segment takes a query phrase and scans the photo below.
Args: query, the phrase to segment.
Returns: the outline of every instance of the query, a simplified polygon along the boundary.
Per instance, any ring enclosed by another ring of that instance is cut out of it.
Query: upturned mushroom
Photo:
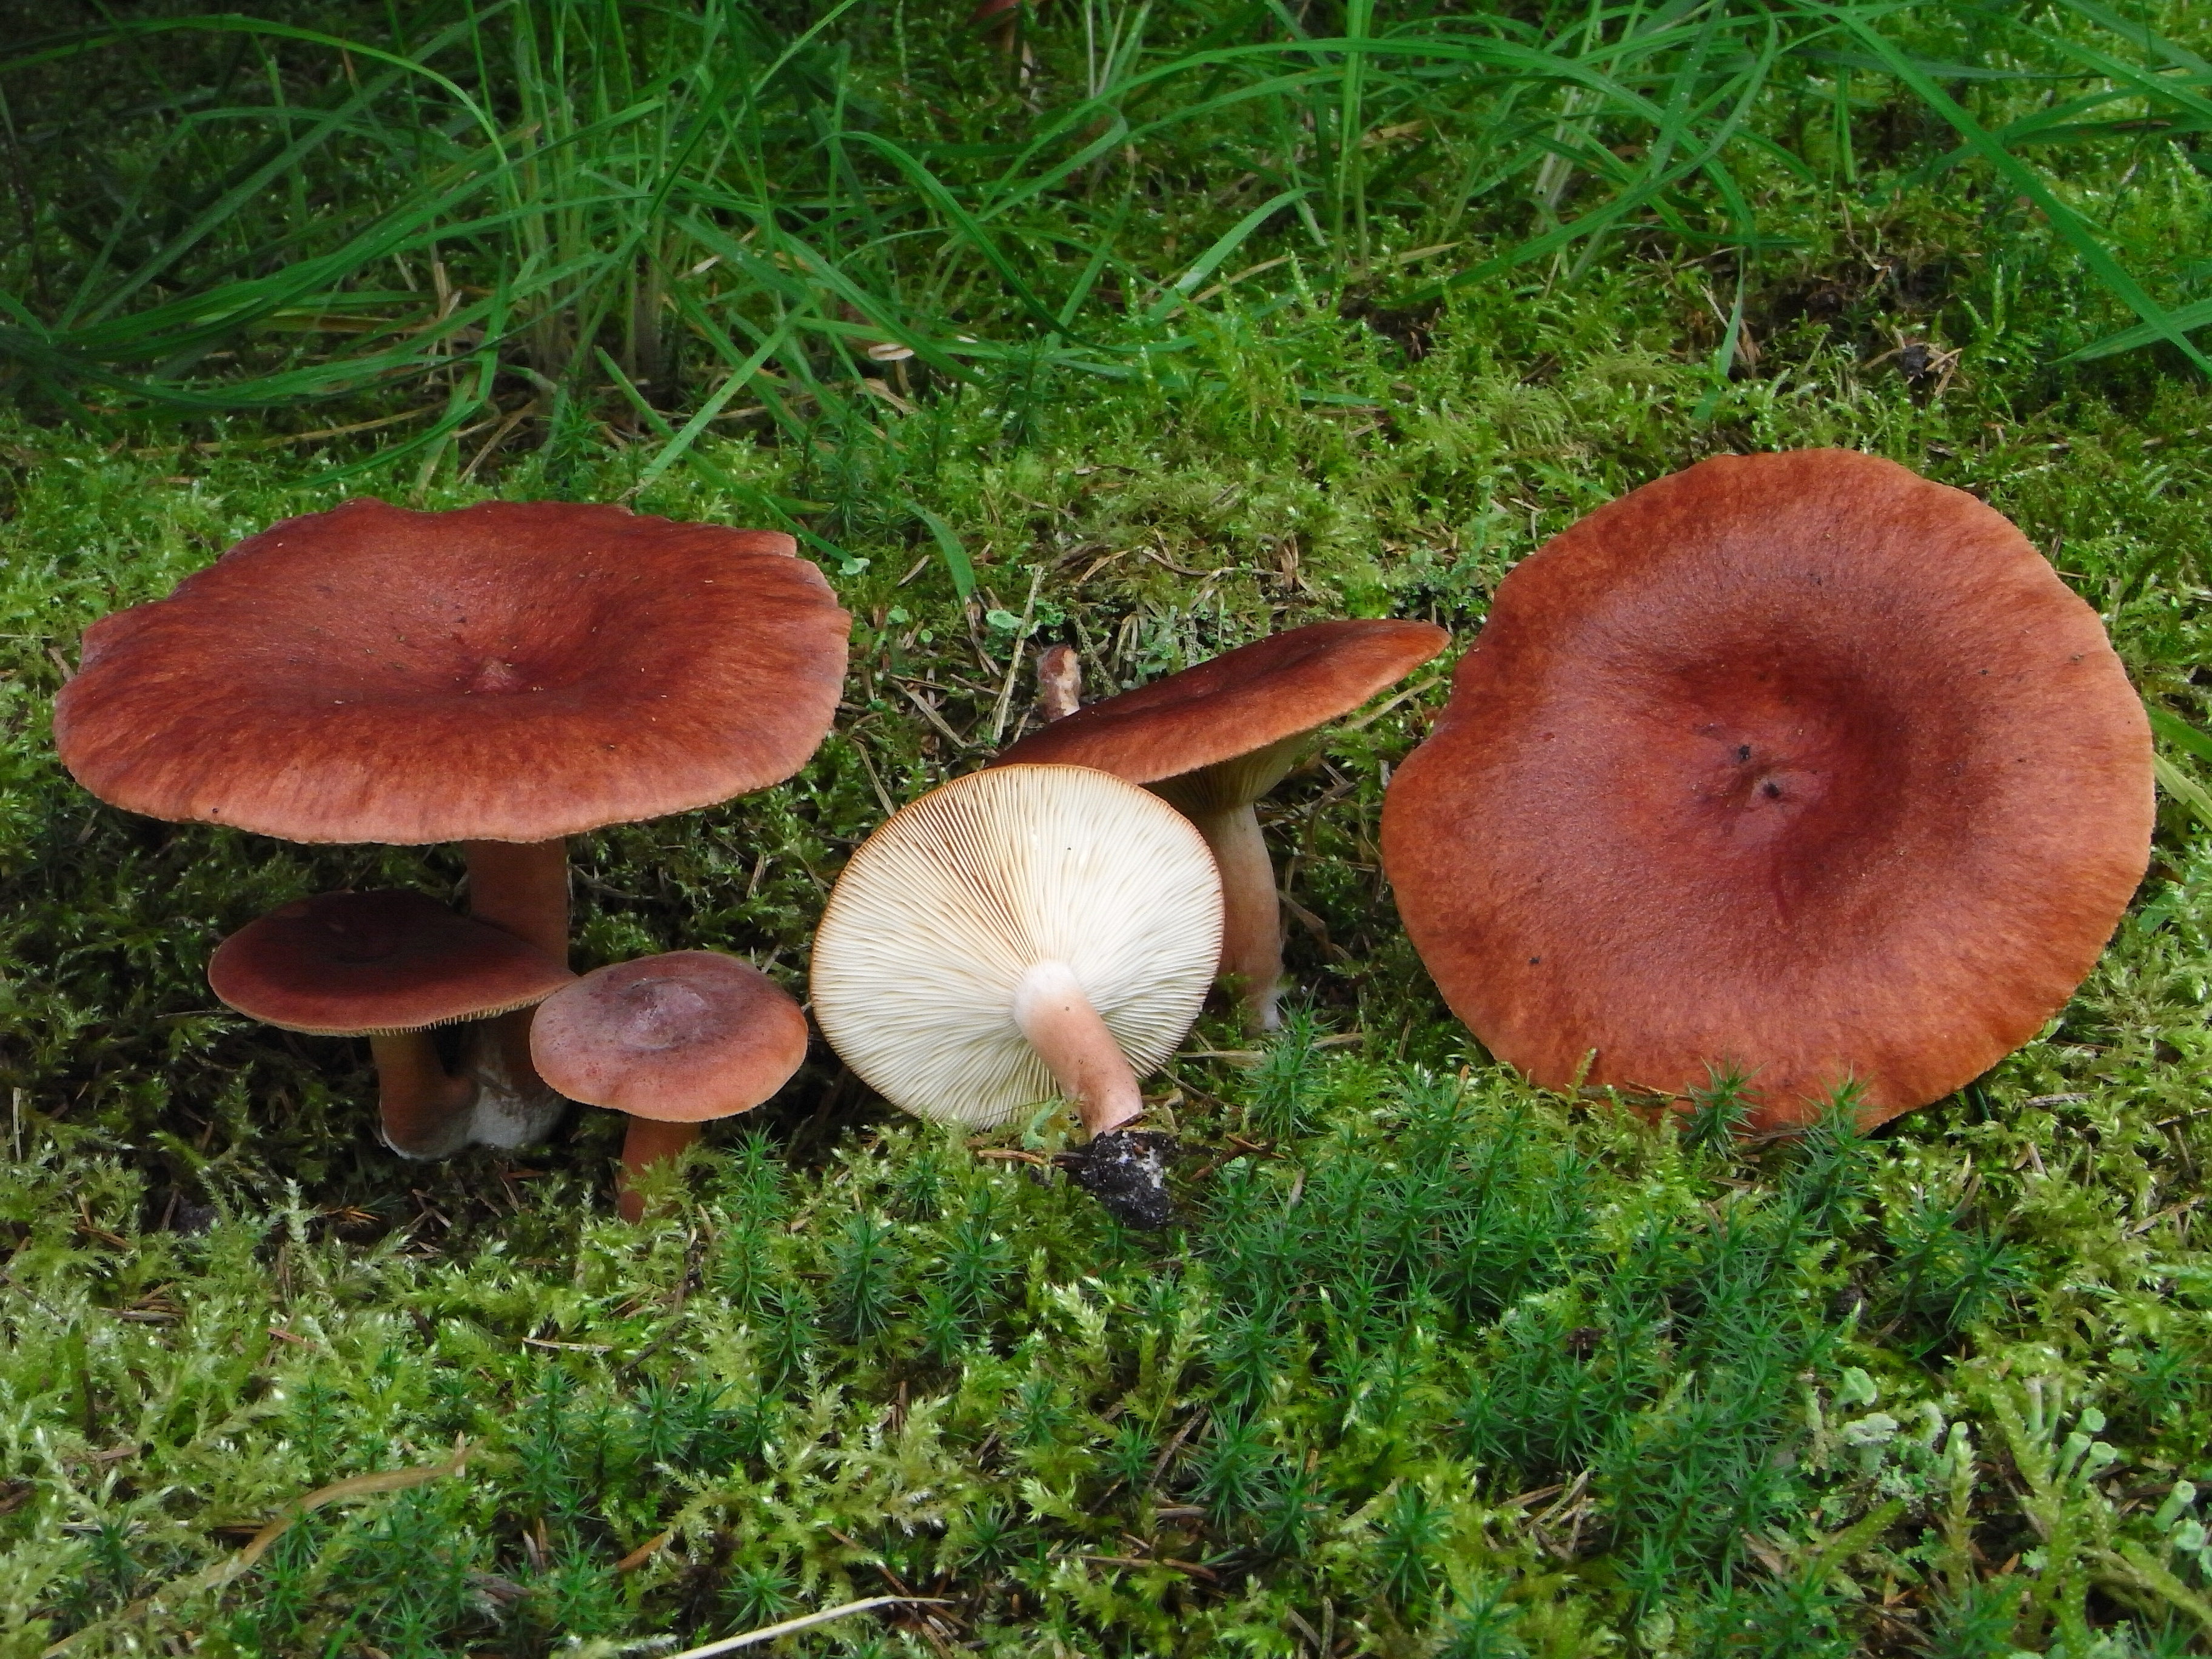
[[[495,1017],[535,1006],[575,979],[564,964],[502,928],[453,913],[422,894],[404,891],[331,893],[287,903],[222,941],[208,963],[210,986],[222,1002],[264,1023],[306,1034],[368,1037],[378,1075],[382,1139],[394,1151],[417,1159],[447,1156],[467,1141],[477,1085],[472,1079],[450,1074],[428,1033],[434,1028]]]
[[[1000,766],[951,781],[901,810],[856,850],[835,887],[812,947],[811,989],[814,1015],[839,1056],[886,1099],[920,1117],[994,1126],[1056,1096],[1071,1102],[1091,1139],[1079,1176],[1126,1219],[1157,1226],[1170,1214],[1154,1145],[1126,1127],[1144,1109],[1139,1080],[1170,1054],[1198,1016],[1219,949],[1222,889],[1212,856],[1192,823],[1152,795],[1097,770],[1076,766]]]
[[[581,977],[539,1006],[531,1036],[533,1060],[547,1083],[569,1098],[627,1114],[630,1120],[622,1153],[618,1211],[632,1223],[644,1215],[638,1178],[652,1164],[676,1158],[699,1137],[703,1122],[749,1110],[773,1096],[802,1064],[809,1038],[805,1016],[796,1001],[763,973],[733,957],[709,951],[681,951],[611,964]]]
[[[1004,750],[992,763],[1066,763],[1095,768],[1149,787],[1191,818],[1212,848],[1223,878],[1225,919],[1219,975],[1240,1002],[1248,1028],[1274,1029],[1283,970],[1280,908],[1273,867],[1254,807],[1291,769],[1312,731],[1350,711],[1443,649],[1450,636],[1433,623],[1357,618],[1310,624],[1229,651],[1200,665],[1069,713]],[[1044,702],[1049,715],[1060,692],[1048,686]]]
[[[1553,1089],[1583,1082],[1680,1097],[1721,1064],[1747,1073],[1760,1130],[1803,1123],[1849,1079],[1869,1125],[1942,1097],[2033,1036],[2089,971],[2145,870],[2154,814],[2147,720],[2097,617],[2009,521],[1969,495],[1855,452],[1809,451],[1711,459],[1641,488],[1573,526],[1506,575],[1433,734],[1396,771],[1383,811],[1382,855],[1410,935],[1449,1004],[1495,1054]]]
[[[368,497],[271,526],[186,580],[167,598],[106,617],[86,632],[81,670],[57,698],[54,730],[62,760],[102,800],[159,818],[222,824],[301,842],[464,843],[471,912],[565,961],[568,933],[565,836],[711,805],[783,780],[804,764],[830,726],[842,678],[849,618],[788,536],[635,516],[621,508],[557,502],[489,503],[447,513],[413,513]],[[543,1133],[560,1107],[530,1070],[527,1011],[495,1023],[472,1065],[485,1085],[477,1138],[513,1145]]]

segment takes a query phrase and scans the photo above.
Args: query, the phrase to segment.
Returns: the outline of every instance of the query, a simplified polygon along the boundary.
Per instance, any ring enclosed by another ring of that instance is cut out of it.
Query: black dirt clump
[[[1131,1227],[1153,1231],[1170,1224],[1176,1210],[1165,1184],[1165,1163],[1178,1149],[1171,1136],[1152,1132],[1115,1129],[1097,1134],[1079,1151],[1061,1156],[1060,1164],[1118,1220]]]

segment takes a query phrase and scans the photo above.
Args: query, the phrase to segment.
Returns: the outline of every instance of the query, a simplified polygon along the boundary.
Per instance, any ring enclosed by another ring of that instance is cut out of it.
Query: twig
[[[882,1595],[856,1601],[755,1630],[672,1656],[669,1659],[707,1659],[747,1646],[753,1645],[850,1615],[889,1605],[945,1606],[952,1604],[944,1598],[925,1598],[909,1595]]]
[[[956,732],[935,708],[915,690],[912,684],[903,681],[896,681],[902,690],[935,728],[961,750],[964,750],[970,746],[969,740]]]
[[[1198,1564],[1170,1558],[1146,1558],[1092,1554],[1073,1558],[1085,1564],[1126,1568],[1162,1567],[1187,1575],[1197,1577],[1210,1582],[1219,1582],[1215,1572]]]
[[[1016,635],[1012,653],[996,704],[989,745],[996,749],[1003,734],[1013,692],[1026,648],[1026,638],[1043,574],[1043,568],[1040,566],[1033,568],[1031,586]]]
[[[1086,582],[1105,567],[1135,550],[1132,548],[1124,548],[1103,555],[1086,568],[1081,574],[1075,579],[1073,585],[1079,586]]]
[[[1342,725],[1338,729],[1344,732],[1358,731],[1371,724],[1402,704],[1421,695],[1443,681],[1448,676],[1440,672],[1407,689],[1371,711]]]
[[[1279,897],[1284,908],[1316,941],[1325,956],[1338,963],[1351,963],[1354,959],[1351,953],[1332,941],[1326,924],[1320,918],[1284,893],[1279,893]]]
[[[858,738],[848,732],[847,735],[849,744],[859,761],[879,802],[887,816],[894,815],[897,810],[884,787],[866,751],[865,746]]]
[[[538,399],[535,396],[521,404],[501,421],[461,471],[456,482],[459,484],[466,484],[486,460],[519,425],[538,407]]]
[[[2203,1202],[2205,1195],[2200,1194],[2172,1205],[2124,1230],[2123,1237],[2132,1237],[2148,1232],[2160,1222],[2187,1212]]]
[[[658,1534],[617,1561],[612,1570],[617,1575],[625,1574],[642,1565],[673,1540],[676,1534],[672,1529]]]
[[[252,451],[273,449],[295,444],[351,434],[419,418],[438,412],[440,405],[432,405],[398,414],[301,433],[243,441],[233,440],[198,442],[189,447],[200,453],[211,454],[227,451]],[[167,445],[132,450],[133,455],[143,456],[170,453],[174,447]]]

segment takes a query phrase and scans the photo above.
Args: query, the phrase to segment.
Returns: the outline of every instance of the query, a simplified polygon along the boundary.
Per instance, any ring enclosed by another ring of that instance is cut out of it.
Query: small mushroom
[[[222,941],[208,963],[210,986],[222,1002],[264,1023],[306,1034],[368,1036],[378,1074],[383,1139],[394,1151],[417,1159],[446,1157],[467,1143],[477,1081],[448,1073],[428,1033],[432,1028],[493,1018],[536,1005],[575,979],[565,965],[500,927],[453,913],[422,894],[404,891],[336,892],[287,903]]]
[[[1381,849],[1409,935],[1450,1006],[1495,1054],[1553,1089],[1586,1083],[1682,1097],[1720,1063],[1747,1073],[1759,1130],[1803,1123],[1850,1078],[1869,1125],[1942,1097],[2033,1036],[2089,971],[2145,871],[2153,819],[2151,747],[2145,716],[2097,617],[2008,520],[1970,495],[1869,455],[1822,450],[1709,459],[1601,507],[1507,574],[1433,733],[1399,769],[1386,797]]]
[[[732,957],[706,951],[681,951],[616,963],[582,976],[540,1006],[532,1032],[532,1054],[540,1075],[568,1097],[622,1112],[631,1118],[622,1154],[618,1208],[624,1219],[636,1222],[644,1212],[636,1179],[650,1164],[675,1158],[698,1137],[703,1121],[743,1113],[773,1096],[804,1060],[808,1038],[805,1016],[796,1001],[765,975]]]
[[[100,799],[159,818],[219,823],[301,842],[464,843],[472,912],[565,961],[568,942],[566,836],[708,805],[785,779],[804,764],[830,726],[842,681],[849,618],[788,536],[636,516],[617,507],[557,502],[489,503],[447,513],[415,513],[365,498],[270,527],[182,582],[168,598],[106,617],[86,632],[81,670],[56,699],[54,740],[71,774]],[[548,1129],[560,1108],[529,1066],[527,1011],[491,1026],[473,1064],[487,1085],[477,1104],[477,1139],[516,1146]]]
[[[1254,807],[1291,768],[1310,732],[1350,711],[1442,650],[1450,637],[1442,628],[1421,622],[1358,619],[1310,623],[1233,650],[1187,670],[1083,708],[1008,747],[991,764],[1053,763],[1093,767],[1150,787],[1192,819],[1212,848],[1222,875],[1226,916],[1219,974],[1240,1000],[1248,1028],[1274,1029],[1283,970],[1279,902],[1273,868]]]
[[[1053,644],[1039,653],[1036,666],[1039,708],[1047,721],[1060,720],[1076,712],[1081,702],[1081,667],[1079,657],[1074,647],[1063,642]]]
[[[998,766],[945,784],[898,811],[854,853],[832,893],[812,948],[811,988],[815,1017],[842,1059],[888,1100],[921,1117],[983,1126],[999,1124],[1056,1095],[1072,1103],[1091,1139],[1090,1161],[1118,1166],[1146,1142],[1124,1127],[1143,1110],[1139,1079],[1170,1055],[1197,1017],[1220,949],[1220,879],[1203,841],[1188,821],[1148,793],[1085,767]],[[1153,1226],[1168,1218],[1156,1157],[1116,1212]]]

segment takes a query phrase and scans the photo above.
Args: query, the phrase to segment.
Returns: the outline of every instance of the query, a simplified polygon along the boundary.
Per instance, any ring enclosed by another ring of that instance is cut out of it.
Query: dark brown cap
[[[1941,1098],[2034,1035],[2091,969],[2146,867],[2154,802],[2148,722],[2097,617],[2008,520],[1970,495],[1856,452],[1810,451],[1711,459],[1636,490],[1569,529],[1508,574],[1432,737],[1400,767],[1386,799],[1382,849],[1410,935],[1449,1005],[1496,1054],[1550,1088],[1584,1081],[1680,1096],[1730,1064],[1749,1073],[1759,1127],[1804,1121],[1847,1076],[1858,1081],[1869,1123]]]
[[[54,734],[63,761],[87,788],[112,804],[161,818],[219,823],[300,842],[540,841],[713,804],[781,780],[803,765],[830,724],[842,678],[849,620],[812,564],[792,556],[789,537],[635,516],[617,507],[555,502],[489,503],[448,513],[413,513],[368,498],[272,526],[180,584],[171,597],[106,617],[86,632],[81,670],[57,698]]]
[[[682,951],[617,963],[586,975],[539,1007],[532,1028],[532,1058],[548,1084],[573,1099],[665,1122],[696,1122],[742,1113],[773,1096],[804,1060],[808,1038],[807,1021],[799,1004],[767,975],[733,957],[708,951]]]
[[[566,967],[501,928],[451,912],[423,895],[406,890],[330,893],[285,904],[223,940],[209,962],[208,978],[217,998],[239,1011],[273,1026],[320,1035],[379,1035],[419,1030],[503,1013],[537,1004],[575,978]]]
[[[1444,629],[1424,622],[1356,618],[1307,624],[1232,650],[1197,665],[1083,708],[1010,746],[991,763],[1059,763],[1087,766],[1139,784],[1152,783],[1252,754],[1294,738],[1346,714],[1443,649],[1450,638]]]

